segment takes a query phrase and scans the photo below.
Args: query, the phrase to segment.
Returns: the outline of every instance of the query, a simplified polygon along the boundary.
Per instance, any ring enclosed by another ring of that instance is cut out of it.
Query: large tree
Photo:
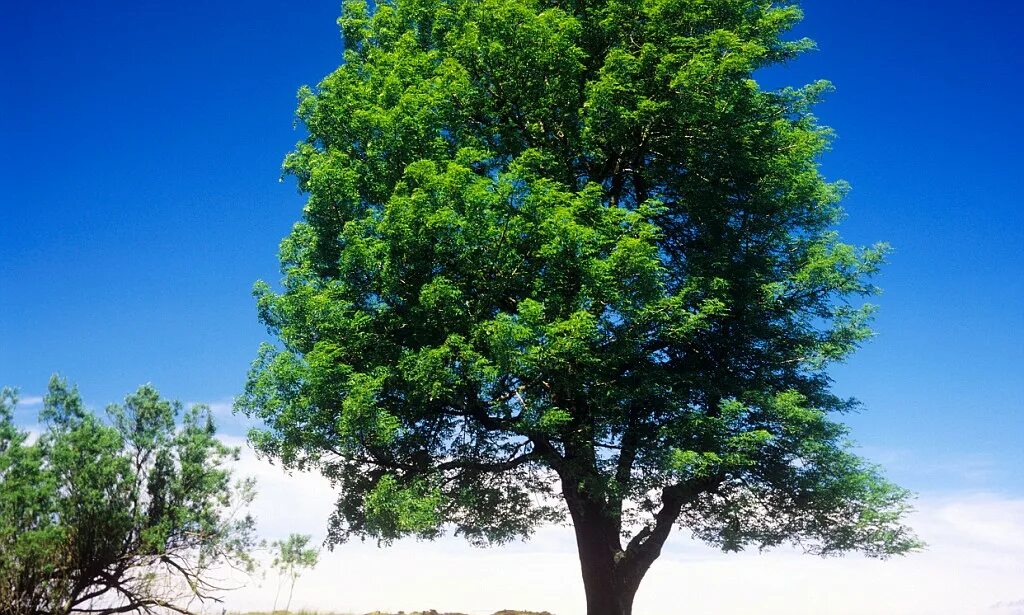
[[[857,550],[875,557],[903,553],[919,544],[901,521],[909,496],[849,450],[845,428],[833,418],[855,404],[832,393],[827,369],[869,336],[870,307],[862,304],[886,249],[842,244],[834,230],[845,185],[824,180],[817,163],[831,136],[810,113],[828,84],[766,91],[753,79],[757,71],[793,59],[813,43],[784,37],[802,14],[793,4],[742,0],[395,0],[378,2],[372,13],[362,0],[349,0],[343,7],[344,63],[314,89],[301,89],[298,116],[308,133],[283,166],[308,196],[302,219],[281,245],[283,290],[256,285],[260,317],[281,343],[263,346],[237,407],[267,425],[250,436],[259,450],[293,468],[317,468],[340,488],[328,540],[370,535],[386,542],[410,534],[431,538],[449,529],[479,545],[507,541],[568,514],[576,533],[589,615],[628,614],[639,584],[675,524],[726,550],[797,543],[815,554]]]
[[[251,481],[233,482],[230,465],[239,452],[217,440],[209,409],[197,405],[183,413],[181,404],[165,400],[148,384],[127,397],[123,405],[110,405],[106,422],[85,408],[76,389],[56,377],[51,380],[40,417],[44,428],[34,439],[14,424],[13,415],[17,397],[9,388],[0,393],[0,615],[112,615],[120,613],[195,613],[205,600],[218,600],[225,567],[252,568],[251,551],[255,546],[253,520],[244,511],[253,494]]]

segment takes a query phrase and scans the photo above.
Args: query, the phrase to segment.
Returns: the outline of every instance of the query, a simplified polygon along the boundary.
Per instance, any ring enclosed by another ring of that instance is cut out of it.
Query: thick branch
[[[626,548],[626,558],[637,573],[642,575],[659,555],[664,544],[684,505],[691,502],[702,494],[712,491],[720,485],[725,477],[720,474],[690,483],[679,484],[667,487],[662,492],[662,507],[655,515],[654,524],[646,526],[631,539]]]
[[[638,450],[639,436],[639,426],[635,414],[634,406],[630,405],[626,427],[621,440],[621,450],[618,459],[615,478],[620,490],[625,491],[629,482]]]

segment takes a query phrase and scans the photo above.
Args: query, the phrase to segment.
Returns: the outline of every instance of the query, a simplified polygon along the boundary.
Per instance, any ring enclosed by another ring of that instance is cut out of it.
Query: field
[[[364,614],[308,611],[296,611],[288,613],[279,610],[272,613],[268,612],[252,612],[233,614],[230,615],[470,615],[470,614],[454,612],[440,612],[435,610],[431,610],[410,612],[400,611],[396,613],[388,613],[380,611],[375,611]],[[554,615],[546,611],[540,612],[531,611],[507,610],[497,611],[490,615]],[[485,615],[481,613],[471,615]]]

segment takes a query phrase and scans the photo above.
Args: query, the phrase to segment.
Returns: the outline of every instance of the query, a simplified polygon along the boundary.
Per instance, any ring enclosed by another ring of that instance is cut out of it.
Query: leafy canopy
[[[214,569],[224,565],[251,569],[255,522],[243,511],[253,497],[252,480],[233,483],[229,463],[237,459],[238,451],[217,440],[212,418],[206,406],[195,406],[184,412],[180,403],[163,400],[151,385],[142,386],[121,405],[108,406],[106,422],[86,409],[76,389],[54,375],[40,413],[43,430],[34,441],[14,424],[15,391],[6,388],[0,396],[0,606],[0,612],[12,615],[147,612],[164,609],[187,615],[195,600],[216,599],[221,589]]]
[[[871,278],[882,262],[885,246],[857,247],[842,243],[835,231],[845,185],[824,180],[817,162],[832,136],[810,113],[829,84],[765,91],[754,78],[755,71],[793,59],[813,43],[784,37],[801,16],[795,5],[744,0],[394,0],[378,2],[372,14],[362,0],[347,0],[339,21],[345,40],[344,63],[314,88],[299,92],[298,118],[309,133],[283,163],[308,198],[301,220],[281,245],[282,289],[256,284],[260,317],[280,342],[262,347],[237,408],[267,425],[250,436],[259,450],[293,468],[317,468],[341,488],[330,541],[365,535],[388,541],[408,534],[431,538],[450,528],[478,544],[508,541],[569,512],[578,528],[597,518],[623,557],[650,564],[675,521],[725,550],[797,541],[815,553],[857,549],[878,557],[914,548],[919,543],[900,522],[909,496],[849,450],[845,428],[832,417],[854,405],[832,393],[827,369],[869,337]],[[634,535],[624,548],[618,535]]]

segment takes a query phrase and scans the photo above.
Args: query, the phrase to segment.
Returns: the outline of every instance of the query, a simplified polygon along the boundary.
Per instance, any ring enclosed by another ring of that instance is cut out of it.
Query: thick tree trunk
[[[632,578],[636,575],[628,574],[628,563],[623,559],[616,560],[615,556],[609,557],[608,544],[578,544],[587,606],[587,615],[631,615],[633,602],[641,578]]]
[[[647,567],[640,565],[622,549],[619,534],[619,525],[613,516],[599,503],[583,501],[576,492],[567,499],[575,530],[587,605],[587,615],[631,615],[634,597]]]

